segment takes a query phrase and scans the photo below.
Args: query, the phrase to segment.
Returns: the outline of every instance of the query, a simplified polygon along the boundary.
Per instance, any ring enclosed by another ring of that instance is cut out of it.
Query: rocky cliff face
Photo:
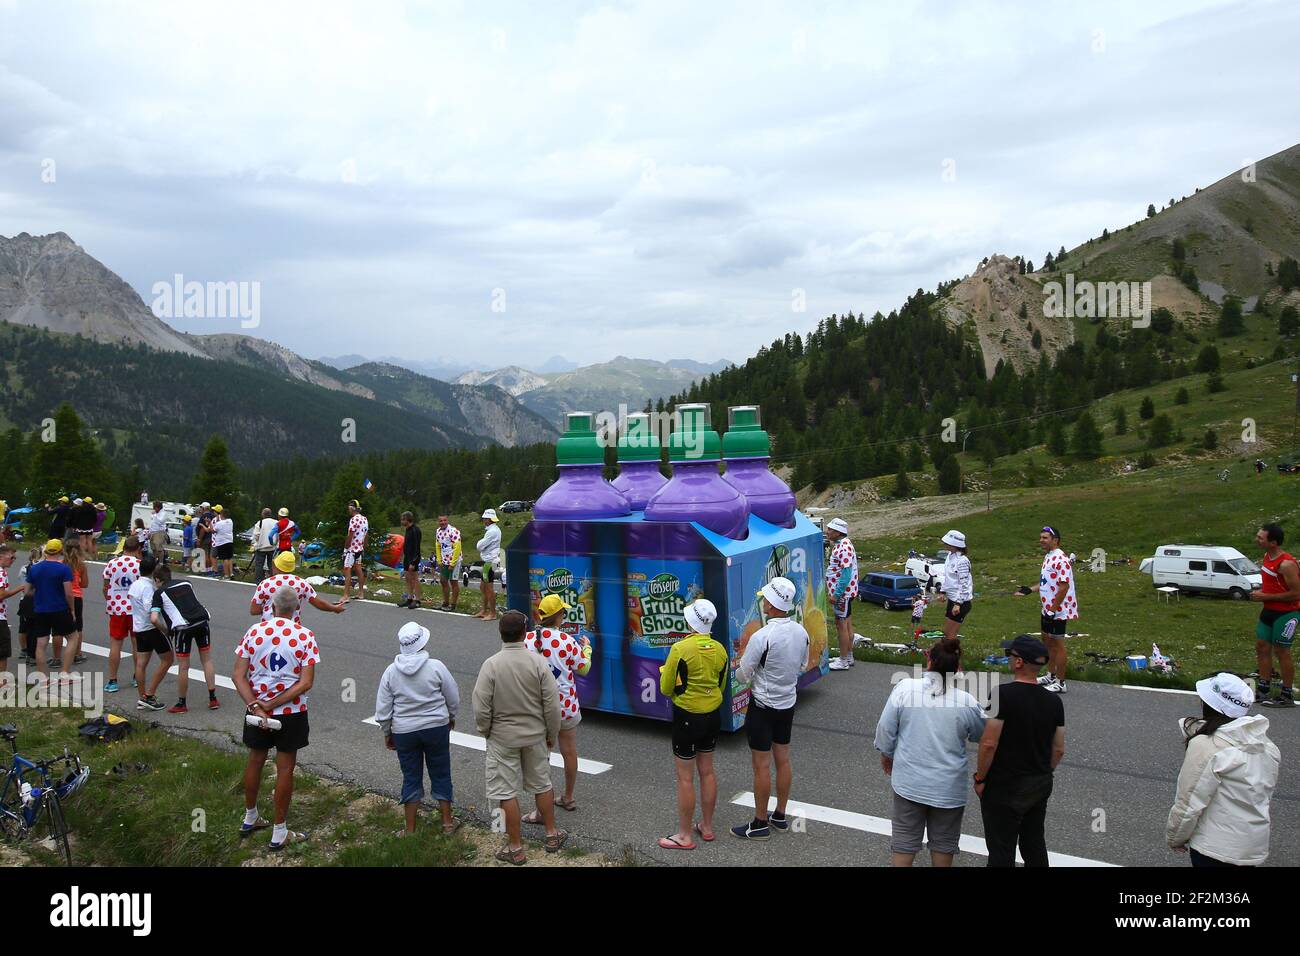
[[[1044,316],[1044,289],[1032,278],[1020,275],[1017,261],[1003,255],[994,255],[981,264],[972,275],[959,282],[939,304],[943,316],[954,327],[963,328],[977,339],[983,354],[987,376],[991,378],[999,361],[1004,361],[1020,372],[1035,365],[1042,351],[1051,357],[1074,341],[1074,329],[1070,319]],[[1041,333],[1041,346],[1033,346],[1034,331]],[[1023,305],[1025,318],[1019,316]]]
[[[132,287],[84,251],[68,236],[62,232],[44,236],[32,236],[24,232],[12,238],[0,237],[0,320],[50,331],[82,335],[98,342],[143,345],[157,350],[204,356],[203,350],[156,317]]]
[[[554,441],[558,436],[557,430],[541,418],[525,409],[500,387],[492,386],[452,385],[452,396],[466,420],[466,427],[471,431],[491,438],[499,444],[509,447]]]

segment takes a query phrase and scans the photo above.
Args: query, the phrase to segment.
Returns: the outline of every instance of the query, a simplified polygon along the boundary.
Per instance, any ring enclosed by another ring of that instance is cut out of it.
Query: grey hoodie
[[[445,725],[456,718],[460,701],[458,687],[453,677],[441,661],[430,658],[426,650],[410,655],[399,654],[381,677],[376,699],[375,717],[385,734],[408,733]]]

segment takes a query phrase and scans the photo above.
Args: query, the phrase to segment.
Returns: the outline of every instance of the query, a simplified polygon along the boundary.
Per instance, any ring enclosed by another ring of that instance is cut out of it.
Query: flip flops
[[[241,824],[240,833],[240,838],[243,839],[257,831],[267,829],[273,825],[270,822],[259,816],[254,824]]]
[[[682,843],[678,841],[671,836],[667,837],[663,837],[658,840],[658,846],[663,849],[693,850],[697,847],[695,843]]]
[[[578,809],[578,805],[574,799],[571,798],[566,801],[561,799],[554,800],[555,805],[569,812],[573,812]]]
[[[693,828],[695,833],[705,842],[708,843],[714,842],[716,838],[716,834],[706,836],[703,831],[701,823],[696,823]]]

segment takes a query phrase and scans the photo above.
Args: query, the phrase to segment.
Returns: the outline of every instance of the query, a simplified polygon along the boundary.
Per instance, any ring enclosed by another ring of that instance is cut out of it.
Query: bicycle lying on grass
[[[77,755],[68,753],[66,747],[62,756],[33,762],[20,755],[16,748],[17,729],[12,725],[0,726],[0,736],[9,743],[12,751],[12,760],[0,789],[0,834],[6,841],[21,842],[35,835],[39,842],[49,842],[54,852],[62,855],[65,863],[71,866],[71,851],[62,804],[82,788],[90,774],[90,768],[82,765]]]

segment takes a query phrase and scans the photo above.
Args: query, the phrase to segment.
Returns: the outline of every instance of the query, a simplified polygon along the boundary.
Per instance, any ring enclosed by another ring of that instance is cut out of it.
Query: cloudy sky
[[[1287,2],[953,3],[576,2],[518,3],[94,3],[0,0],[0,234],[66,232],[150,300],[157,280],[259,281],[262,335],[312,357],[352,352],[490,367],[562,355],[582,363],[623,355],[738,360],[787,330],[807,331],[829,312],[891,310],[912,291],[966,273],[993,251],[1030,256],[1073,244],[1294,143],[1300,126],[1300,8]],[[238,321],[174,320],[184,332],[238,331]]]

